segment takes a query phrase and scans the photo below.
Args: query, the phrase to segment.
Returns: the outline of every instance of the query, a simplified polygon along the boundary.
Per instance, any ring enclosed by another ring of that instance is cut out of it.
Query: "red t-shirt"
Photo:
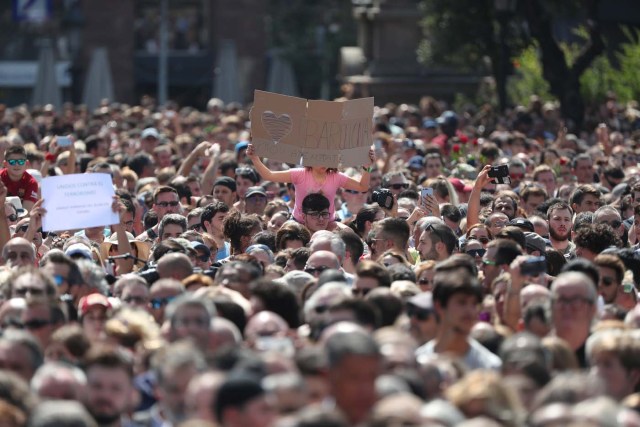
[[[25,171],[19,181],[12,181],[8,174],[8,170],[5,168],[0,170],[0,178],[8,190],[8,196],[17,196],[23,201],[30,201],[35,203],[38,199],[38,184],[35,178]]]

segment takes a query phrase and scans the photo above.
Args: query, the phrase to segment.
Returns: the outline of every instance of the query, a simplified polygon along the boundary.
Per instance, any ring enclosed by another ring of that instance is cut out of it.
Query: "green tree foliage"
[[[478,69],[486,57],[491,65],[491,70],[500,88],[504,80],[504,68],[497,65],[506,51],[510,60],[522,56],[521,66],[534,67],[533,60],[537,55],[542,78],[548,83],[549,90],[560,102],[563,116],[568,119],[570,125],[581,126],[584,116],[584,103],[581,92],[581,77],[594,61],[604,50],[604,42],[598,21],[598,8],[604,0],[516,0],[514,9],[499,15],[495,9],[495,0],[421,0],[423,15],[422,25],[425,36],[418,53],[419,59],[430,65],[439,64]],[[575,58],[569,58],[556,39],[554,25],[558,22],[577,22],[585,25],[587,35]],[[501,38],[498,31],[501,23],[506,27],[506,49],[501,49]],[[544,84],[539,80],[529,82],[533,87],[544,89]],[[531,52],[531,46],[535,44],[538,48]]]
[[[621,102],[626,102],[640,98],[640,75],[638,71],[640,67],[640,32],[636,31],[624,30],[627,41],[621,44],[617,51],[608,56],[600,56],[593,61],[580,78],[580,91],[586,103],[593,104],[603,101],[610,91],[615,93]],[[520,56],[515,60],[516,68],[515,76],[509,83],[509,94],[514,103],[527,104],[530,94],[536,94],[544,100],[558,100],[550,91],[550,86],[543,76],[539,55],[539,48],[536,43],[521,52]],[[560,43],[569,64],[573,63],[579,55],[582,43]],[[582,39],[587,37],[584,30],[579,30],[575,33]]]

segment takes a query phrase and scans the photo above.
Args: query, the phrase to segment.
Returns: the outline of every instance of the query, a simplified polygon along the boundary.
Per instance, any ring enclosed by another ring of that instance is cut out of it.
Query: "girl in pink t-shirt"
[[[313,166],[313,167],[296,168],[284,171],[272,171],[265,166],[256,154],[253,145],[249,144],[246,154],[253,163],[256,170],[264,180],[283,183],[293,183],[295,187],[295,204],[293,216],[297,221],[304,224],[306,215],[302,210],[302,201],[309,193],[322,193],[330,201],[329,214],[330,221],[334,220],[335,214],[334,201],[338,188],[365,192],[369,190],[370,172],[370,167],[375,160],[374,152],[371,148],[366,164],[362,167],[363,171],[359,182],[334,168]]]

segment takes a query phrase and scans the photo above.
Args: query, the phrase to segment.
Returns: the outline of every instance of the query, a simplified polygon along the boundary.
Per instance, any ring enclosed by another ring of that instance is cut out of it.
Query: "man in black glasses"
[[[400,194],[403,191],[409,188],[410,183],[402,172],[389,172],[383,176],[382,183],[382,187],[388,189],[396,196]]]
[[[409,332],[419,345],[425,344],[436,336],[438,325],[433,305],[432,292],[423,292],[412,297],[407,301],[406,308],[406,313],[409,320]]]
[[[156,239],[159,235],[158,229],[161,222],[165,215],[170,214],[176,214],[181,213],[182,209],[179,200],[179,196],[177,192],[174,188],[167,186],[159,186],[154,192],[153,198],[154,202],[152,209],[157,215],[158,220],[157,224],[140,235],[136,239],[138,240],[147,241]]]
[[[305,272],[317,278],[323,271],[330,269],[340,270],[342,271],[338,257],[332,252],[320,250],[314,253],[309,257],[304,268]]]
[[[304,224],[312,234],[321,230],[327,230],[333,218],[330,218],[330,210],[329,212],[330,202],[326,197],[319,193],[311,193],[304,198],[302,204],[303,216]]]
[[[20,198],[23,208],[30,211],[34,204],[38,199],[38,183],[26,170],[30,165],[24,147],[20,145],[12,145],[4,152],[4,169],[0,170],[0,178],[7,188],[7,196],[16,196]]]
[[[594,216],[593,221],[594,224],[600,224],[604,223],[609,225],[613,229],[616,234],[623,242],[627,240],[623,238],[626,231],[620,213],[616,209],[608,205],[604,205],[606,206],[601,207],[594,212]]]

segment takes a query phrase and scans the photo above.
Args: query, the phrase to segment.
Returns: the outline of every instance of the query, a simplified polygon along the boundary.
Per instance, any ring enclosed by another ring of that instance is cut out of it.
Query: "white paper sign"
[[[41,193],[44,200],[43,205],[47,212],[43,219],[43,231],[55,231],[81,229],[91,227],[112,225],[119,222],[119,214],[112,211],[111,206],[113,202],[114,190],[111,175],[99,173],[89,173],[87,174],[77,174],[49,177],[43,179],[41,185]]]

